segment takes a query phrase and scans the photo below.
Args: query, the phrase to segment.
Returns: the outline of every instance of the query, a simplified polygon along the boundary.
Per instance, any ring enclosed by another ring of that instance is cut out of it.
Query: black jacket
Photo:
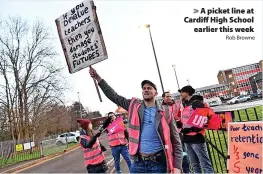
[[[101,134],[95,134],[95,135],[91,137],[90,141],[87,140],[83,138],[81,138],[80,145],[81,143],[82,147],[87,148],[91,148],[95,143],[97,139],[100,135]],[[87,135],[85,130],[81,130],[80,135]],[[100,144],[102,151],[106,151],[106,149],[100,142]]]
[[[193,136],[185,135],[191,132],[197,132],[201,130],[203,130],[202,129],[195,127],[191,127],[193,128],[185,128],[181,130],[181,133],[183,133],[183,136],[182,141],[185,143],[192,143],[196,144],[201,143],[205,143],[205,139],[203,135],[199,133]],[[192,105],[192,107],[195,111],[196,108],[204,108],[205,106],[203,102],[203,97],[198,95],[193,95],[189,101],[186,100],[182,102],[184,107]],[[182,128],[182,124],[180,121],[176,123],[179,128]]]

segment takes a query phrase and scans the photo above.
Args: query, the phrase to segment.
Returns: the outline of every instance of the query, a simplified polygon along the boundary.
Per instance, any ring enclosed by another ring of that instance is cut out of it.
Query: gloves
[[[96,137],[100,137],[101,133],[100,131],[96,134],[95,135]]]
[[[181,133],[186,134],[190,133],[191,131],[192,133],[191,128],[185,128],[181,130]]]
[[[101,146],[101,150],[104,152],[108,150],[103,146]]]
[[[177,128],[182,128],[183,125],[181,121],[178,121],[176,122]]]
[[[190,128],[192,129],[192,132],[198,132],[202,130],[203,130],[203,129],[195,127]]]
[[[103,125],[101,129],[104,129],[108,127],[111,121],[111,117],[108,117],[103,124]]]

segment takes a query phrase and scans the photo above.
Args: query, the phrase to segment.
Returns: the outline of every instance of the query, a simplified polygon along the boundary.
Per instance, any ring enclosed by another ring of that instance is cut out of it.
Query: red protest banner
[[[195,110],[188,121],[187,124],[200,128],[204,128],[214,130],[218,130],[221,123],[222,119],[217,116],[211,108],[196,108]]]

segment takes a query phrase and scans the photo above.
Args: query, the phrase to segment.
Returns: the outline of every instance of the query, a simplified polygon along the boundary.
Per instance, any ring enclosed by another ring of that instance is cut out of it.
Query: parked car
[[[214,97],[209,99],[204,99],[204,103],[205,102],[210,106],[208,107],[212,107],[222,105],[222,102],[220,98],[218,97]]]
[[[61,145],[69,143],[78,142],[79,140],[80,135],[79,131],[75,131],[77,132],[69,132],[61,134],[56,138],[56,145]]]
[[[251,96],[249,95],[242,95],[235,97],[228,101],[227,100],[227,104],[235,104],[248,101],[251,100]]]

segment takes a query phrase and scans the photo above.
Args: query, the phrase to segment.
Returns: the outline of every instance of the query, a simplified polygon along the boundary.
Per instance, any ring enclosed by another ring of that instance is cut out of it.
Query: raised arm
[[[132,100],[126,99],[126,98],[122,96],[117,94],[107,83],[106,81],[99,76],[95,69],[91,68],[90,69],[90,73],[91,77],[97,80],[99,86],[104,93],[107,97],[108,98],[113,102],[119,106],[120,106],[126,110],[128,111],[129,105],[131,101]]]

